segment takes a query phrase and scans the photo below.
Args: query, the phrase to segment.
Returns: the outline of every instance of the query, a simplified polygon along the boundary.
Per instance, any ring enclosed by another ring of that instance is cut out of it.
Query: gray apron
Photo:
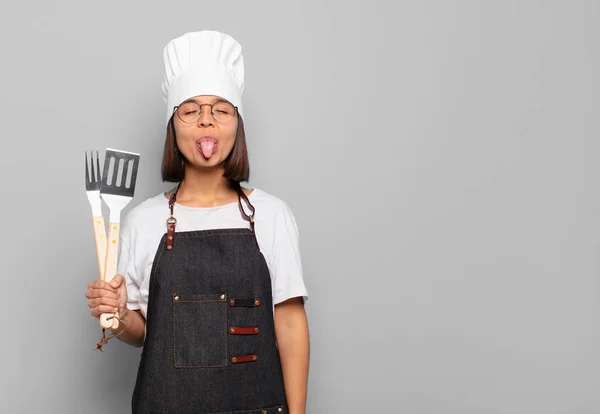
[[[257,414],[288,413],[279,354],[275,337],[270,273],[264,258],[258,247],[254,231],[254,208],[237,184],[238,203],[242,217],[250,223],[249,228],[224,229],[175,232],[176,221],[173,212],[177,189],[168,201],[171,215],[167,220],[167,233],[163,235],[154,259],[150,279],[145,341],[132,398],[132,413]],[[242,198],[252,212],[247,215],[242,205]]]

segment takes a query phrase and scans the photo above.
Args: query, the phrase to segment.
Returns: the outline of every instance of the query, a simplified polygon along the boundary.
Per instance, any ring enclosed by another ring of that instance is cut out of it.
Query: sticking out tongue
[[[214,141],[206,140],[200,142],[201,151],[205,158],[209,159],[212,155],[214,151],[215,145]]]

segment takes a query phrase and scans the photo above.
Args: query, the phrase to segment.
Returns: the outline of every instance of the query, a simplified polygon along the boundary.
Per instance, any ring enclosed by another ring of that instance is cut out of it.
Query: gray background
[[[599,218],[599,1],[526,1],[266,2],[91,2],[33,0],[4,6],[0,17],[2,154],[3,199],[2,278],[1,411],[20,413],[127,413],[141,350],[112,340],[103,353],[91,352],[100,335],[97,320],[89,315],[84,291],[97,274],[89,205],[84,192],[83,151],[90,149],[119,148],[142,153],[136,196],[128,209],[169,186],[160,181],[159,168],[163,147],[162,48],[171,39],[188,31],[212,29],[228,32],[242,43],[246,64],[245,112],[252,167],[252,185],[285,199],[297,216],[309,301],[307,305],[312,344],[308,413],[584,414],[600,412],[600,310],[598,274]]]

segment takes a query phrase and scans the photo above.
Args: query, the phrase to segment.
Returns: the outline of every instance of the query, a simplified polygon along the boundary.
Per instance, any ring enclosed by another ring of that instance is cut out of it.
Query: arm
[[[145,320],[140,311],[138,310],[127,310],[125,315],[120,317],[124,322],[120,323],[118,328],[113,332],[119,335],[117,338],[123,342],[138,347],[143,345],[145,334]],[[121,331],[125,332],[120,333]]]
[[[89,282],[86,294],[92,317],[99,318],[102,313],[110,313],[118,311],[120,319],[123,321],[113,333],[119,335],[117,338],[124,342],[134,346],[139,346],[143,345],[145,334],[145,319],[139,310],[131,310],[127,308],[128,299],[125,278],[118,273],[109,283],[98,279]]]
[[[310,351],[308,325],[302,297],[295,297],[275,305],[275,332],[279,350],[283,373],[286,397],[290,414],[305,414]]]
[[[140,310],[131,310],[127,307],[128,299],[128,291],[126,285],[126,278],[118,273],[110,282],[110,287],[117,289],[119,297],[119,302],[118,309],[120,317],[123,322],[118,325],[118,328],[112,332],[118,334],[118,338],[123,342],[138,347],[143,345],[145,334],[145,319],[142,315]]]

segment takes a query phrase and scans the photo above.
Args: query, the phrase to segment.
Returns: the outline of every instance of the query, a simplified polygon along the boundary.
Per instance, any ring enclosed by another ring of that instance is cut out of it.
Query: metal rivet
[[[236,331],[235,330],[234,328],[230,328],[230,332],[232,333]]]
[[[234,298],[233,300],[232,298],[229,302],[230,306],[234,306],[235,302]]]
[[[179,298],[180,297],[176,296],[175,295],[174,300],[178,301],[176,300],[179,300]]]
[[[259,332],[259,328],[257,327],[255,328],[255,332],[259,333],[257,332]]]
[[[172,248],[171,244],[170,246],[169,244],[167,247],[168,250],[171,250]]]
[[[232,362],[234,362],[234,364],[237,360],[237,358],[236,357],[232,357]]]
[[[262,414],[267,414],[267,411],[263,409],[262,412]]]
[[[280,406],[278,409],[279,412],[282,412],[283,410]]]
[[[260,304],[260,300],[258,299],[256,299],[254,303],[255,306],[259,306]]]
[[[174,238],[172,236],[168,236],[168,239],[171,240]]]
[[[221,299],[225,299],[225,295],[224,294],[220,296]]]
[[[256,360],[257,358],[256,354],[255,356],[254,354],[252,357],[253,360]]]

